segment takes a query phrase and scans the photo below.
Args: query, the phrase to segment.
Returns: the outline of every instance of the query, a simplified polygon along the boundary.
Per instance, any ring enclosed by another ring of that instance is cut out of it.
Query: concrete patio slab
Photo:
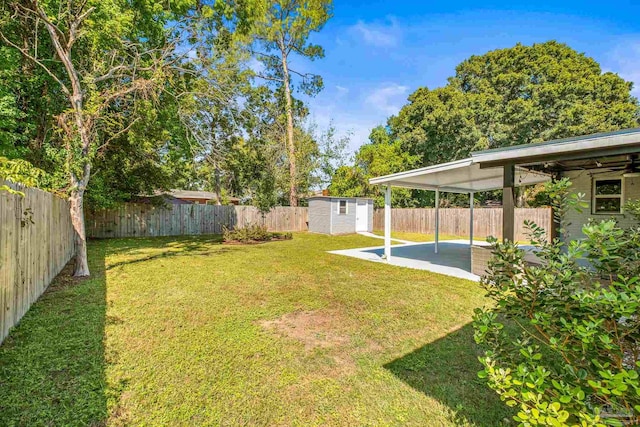
[[[439,242],[439,254],[435,253],[434,242],[424,243],[410,243],[392,246],[391,251],[391,259],[388,263],[383,257],[385,246],[381,246],[332,251],[328,253],[353,257],[369,261],[387,263],[391,265],[429,271],[478,282],[480,277],[471,273],[471,251],[468,240],[448,240]],[[474,241],[474,245],[489,245],[485,241]]]

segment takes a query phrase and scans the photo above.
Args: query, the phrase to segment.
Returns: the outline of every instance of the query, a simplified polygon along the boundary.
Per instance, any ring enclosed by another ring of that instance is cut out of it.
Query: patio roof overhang
[[[391,190],[393,186],[435,191],[435,246],[437,254],[439,219],[438,211],[440,191],[459,193],[469,193],[471,200],[474,192],[503,189],[503,240],[513,240],[515,235],[514,215],[515,201],[515,187],[536,184],[551,180],[551,175],[544,172],[556,173],[578,167],[583,169],[589,165],[579,163],[590,158],[598,167],[605,162],[600,160],[608,159],[607,166],[621,168],[633,163],[640,154],[640,128],[616,131],[489,150],[472,153],[470,158],[369,179],[370,184],[386,186],[385,197],[385,256],[390,257],[391,215]],[[470,202],[470,240],[473,244],[473,204]],[[555,235],[555,221],[552,225],[551,235]]]
[[[513,164],[524,166],[532,166],[548,164],[555,162],[595,159],[616,156],[635,154],[640,153],[640,128],[631,128],[617,131],[587,135],[536,143],[479,151],[471,154],[473,160],[483,168],[493,168]]]
[[[371,184],[384,185],[395,187],[399,187],[459,193],[467,193],[502,189],[504,182],[504,167],[484,168],[473,158],[468,158],[460,160],[369,179]],[[551,180],[551,176],[544,173],[516,166],[515,175],[516,185],[521,186],[538,184]]]

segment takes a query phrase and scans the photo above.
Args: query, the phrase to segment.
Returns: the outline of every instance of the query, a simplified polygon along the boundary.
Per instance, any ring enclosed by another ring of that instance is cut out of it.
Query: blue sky
[[[323,129],[332,120],[341,133],[351,132],[351,152],[365,142],[372,127],[385,123],[387,117],[397,112],[411,92],[422,86],[433,88],[444,85],[458,63],[473,54],[481,54],[493,49],[509,47],[519,42],[526,44],[551,40],[558,40],[596,59],[606,71],[612,71],[637,84],[634,95],[640,94],[640,1],[622,1],[488,2],[481,3],[468,1],[446,2],[334,0],[334,15],[321,32],[312,36],[312,41],[325,47],[325,58],[312,62],[295,57],[291,68],[322,75],[325,85],[323,92],[308,101],[314,121]]]

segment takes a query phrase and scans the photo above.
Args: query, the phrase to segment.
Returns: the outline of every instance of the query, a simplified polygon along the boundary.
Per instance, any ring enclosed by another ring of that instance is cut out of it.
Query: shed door
[[[366,200],[357,200],[356,207],[356,232],[364,231],[368,231],[368,204]]]

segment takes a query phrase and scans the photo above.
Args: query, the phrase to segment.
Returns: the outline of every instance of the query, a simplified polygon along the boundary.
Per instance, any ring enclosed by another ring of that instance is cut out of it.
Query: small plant
[[[593,222],[583,227],[584,239],[569,241],[564,217],[569,209],[583,206],[581,200],[570,192],[570,183],[565,179],[549,185],[548,193],[555,206],[556,219],[564,239],[547,240],[546,231],[532,222],[525,223],[541,265],[532,265],[525,261],[525,251],[511,242],[500,243],[493,238],[494,257],[481,283],[493,303],[491,307],[475,310],[474,325],[476,342],[484,346],[484,353],[480,360],[485,368],[479,374],[507,405],[518,408],[514,419],[522,426],[606,426],[637,425],[640,421],[640,261],[640,226],[624,230],[613,220]]]
[[[263,242],[273,240],[287,240],[292,239],[292,233],[279,233],[269,232],[266,226],[258,224],[249,224],[231,230],[226,227],[223,227],[223,238],[224,242],[238,242],[242,243]]]

